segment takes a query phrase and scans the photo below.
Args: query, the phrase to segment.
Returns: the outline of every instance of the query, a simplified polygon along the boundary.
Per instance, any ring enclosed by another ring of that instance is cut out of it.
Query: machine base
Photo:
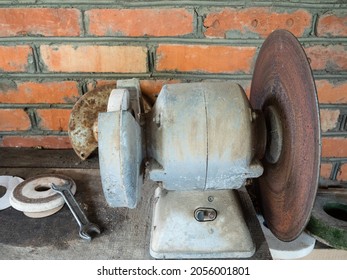
[[[252,256],[255,252],[255,247],[251,235],[245,222],[236,190],[192,191],[168,191],[158,187],[155,193],[155,202],[151,233],[150,250],[151,256],[158,259],[196,259],[201,258],[205,259],[236,258],[247,258]],[[199,221],[195,218],[197,209],[210,209],[215,210],[216,216],[213,220],[207,217],[207,221]]]

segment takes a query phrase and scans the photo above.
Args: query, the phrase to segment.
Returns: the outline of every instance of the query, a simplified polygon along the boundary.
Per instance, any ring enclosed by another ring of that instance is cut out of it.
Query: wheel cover
[[[83,160],[87,159],[90,154],[98,147],[98,143],[94,135],[93,127],[97,121],[99,112],[106,112],[108,100],[110,94],[115,85],[105,85],[96,88],[84,94],[75,104],[70,115],[68,132],[71,144],[77,155]]]

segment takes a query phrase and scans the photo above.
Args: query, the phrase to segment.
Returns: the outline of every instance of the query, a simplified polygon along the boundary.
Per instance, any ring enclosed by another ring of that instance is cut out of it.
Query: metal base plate
[[[168,191],[159,187],[155,194],[155,202],[151,233],[150,252],[152,257],[160,259],[189,259],[206,258],[210,259],[229,258],[247,258],[252,256],[255,252],[255,246],[248,228],[244,220],[238,196],[236,190],[200,191]],[[195,210],[202,207],[215,209],[217,213],[217,217],[212,221],[199,222],[195,219],[194,214]]]

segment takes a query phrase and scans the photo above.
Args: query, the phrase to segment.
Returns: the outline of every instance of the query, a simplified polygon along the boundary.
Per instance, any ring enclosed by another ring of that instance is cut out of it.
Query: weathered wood
[[[46,153],[40,150],[36,153],[18,150],[17,154],[13,151],[5,159],[6,166],[11,158],[31,159],[26,163],[22,163],[22,167],[4,167],[0,167],[0,175],[9,175],[18,176],[26,179],[39,174],[61,174],[69,176],[75,180],[77,187],[76,198],[91,221],[98,224],[102,229],[102,233],[94,238],[90,243],[80,238],[78,234],[78,227],[69,209],[65,206],[57,213],[49,217],[38,219],[27,218],[23,213],[11,208],[0,211],[0,259],[151,259],[149,252],[149,246],[152,212],[152,197],[157,184],[150,182],[146,183],[142,189],[141,199],[136,209],[112,208],[108,206],[103,194],[99,170],[92,164],[93,168],[84,168],[88,165],[59,168],[50,168],[50,166],[61,166],[65,164],[54,162],[62,158],[69,162],[68,166],[75,161],[72,151],[63,150],[46,152],[51,154],[51,161],[45,160],[40,162],[37,158]],[[258,221],[251,201],[246,190],[242,189],[239,193],[247,224],[256,243],[256,252],[251,259],[270,259],[271,257],[268,247]],[[48,165],[44,168],[31,167],[29,166]]]
[[[333,194],[341,196],[346,196],[347,198],[347,186],[341,184],[341,187],[337,188],[339,187],[320,188],[318,190],[318,194]]]
[[[99,170],[93,169],[54,169],[32,168],[0,168],[0,174],[13,175],[28,178],[40,174],[48,174],[57,173],[69,176],[75,180],[77,187],[76,198],[89,219],[101,227],[102,233],[89,242],[81,239],[78,233],[78,226],[67,206],[55,214],[46,218],[34,219],[26,217],[23,213],[11,208],[0,211],[0,259],[123,259],[149,259],[149,241],[148,237],[151,219],[151,196],[153,189],[151,185],[144,185],[141,201],[136,209],[114,208],[108,207],[102,192]]]
[[[98,158],[96,153],[92,155],[88,159],[84,161],[79,158],[72,149],[60,150],[33,149],[27,148],[0,148],[0,168],[8,168],[12,167],[17,168],[21,167],[40,168],[75,168],[84,169],[88,168],[92,169],[99,168]]]

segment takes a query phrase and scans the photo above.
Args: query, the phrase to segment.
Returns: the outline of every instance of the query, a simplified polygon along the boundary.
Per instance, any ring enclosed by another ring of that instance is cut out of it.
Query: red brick
[[[248,99],[250,99],[250,93],[251,85],[251,81],[247,80],[240,80],[238,81],[234,81],[238,84],[239,84],[244,91]]]
[[[41,8],[4,8],[0,10],[0,37],[13,36],[37,35],[44,36],[81,36],[81,31],[80,18],[81,14],[79,10],[75,9],[63,9]]]
[[[105,85],[114,85],[116,88],[117,82],[116,80],[98,80],[97,79],[96,84],[97,87]]]
[[[235,73],[239,72],[250,73],[252,68],[253,60],[255,55],[256,49],[255,47],[216,46],[192,45],[163,45],[158,46],[157,52],[156,69],[160,71],[198,72],[221,73]]]
[[[180,8],[166,9],[95,9],[86,11],[87,32],[92,35],[101,36],[127,36],[131,37],[136,36],[178,36],[190,34],[194,31],[193,20],[193,12],[186,9]]]
[[[31,124],[30,119],[28,115],[24,110],[20,109],[1,109],[0,112],[0,131],[19,131],[28,130],[31,128]]]
[[[332,164],[330,163],[321,163],[320,170],[320,177],[324,179],[329,179],[330,177],[330,176],[332,169]]]
[[[90,91],[96,88],[97,87],[105,85],[114,85],[115,89],[117,81],[115,80],[89,80],[91,81],[87,81],[86,86],[86,90],[89,91]]]
[[[281,12],[268,8],[252,8],[238,9],[226,8],[216,12],[209,13],[204,20],[204,25],[206,29],[204,33],[206,37],[215,37],[219,38],[232,37],[243,37],[247,38],[252,37],[266,37],[273,31],[277,29],[286,29],[290,31],[298,37],[302,36],[310,30],[312,19],[312,15],[305,10],[297,10],[289,12]]]
[[[316,80],[316,84],[318,95],[319,102],[322,103],[328,104],[335,103],[347,103],[347,81],[333,82],[326,80]]]
[[[341,71],[347,70],[347,48],[341,45],[333,45],[325,46],[318,45],[305,48],[306,53],[309,59],[311,67],[314,70]]]
[[[347,157],[347,138],[333,137],[323,137],[322,140],[322,157]]]
[[[320,113],[321,127],[322,132],[327,132],[327,131],[335,129],[338,123],[339,116],[340,114],[340,110],[336,109],[335,110],[329,109],[320,109]]]
[[[21,45],[19,46],[0,46],[0,71],[17,72],[26,72],[32,62],[33,64],[33,56],[32,58],[33,53],[31,47],[26,45]]]
[[[155,101],[162,88],[165,84],[172,84],[179,83],[182,81],[176,80],[142,80],[140,81],[140,85],[141,91],[143,96],[147,97],[147,102],[148,100],[150,104],[154,104]]]
[[[34,147],[40,147],[50,149],[71,149],[72,147],[68,136],[3,136],[2,142],[0,138],[0,147],[25,147],[29,148]]]
[[[169,84],[181,82],[178,80],[140,80],[140,86],[142,94],[150,104],[153,104],[162,87],[166,84]],[[95,80],[87,83],[87,90],[89,91],[94,89],[97,87],[104,85],[114,85],[116,89],[117,81],[115,80]]]
[[[339,170],[337,174],[337,180],[340,181],[347,181],[347,163],[341,165]]]
[[[70,109],[38,109],[37,108],[36,113],[39,119],[39,126],[41,129],[48,130],[63,131],[67,131],[68,127],[69,119],[71,111]]]
[[[58,103],[73,103],[77,101],[79,97],[78,86],[77,82],[72,81],[54,82],[45,82],[41,83],[35,82],[18,82],[11,84],[4,82],[6,81],[0,82],[0,103],[15,103],[19,104],[26,103],[43,103],[47,104]]]
[[[108,72],[131,73],[142,73],[147,71],[147,50],[145,47],[135,46],[86,46],[82,45],[78,46],[74,45],[43,45],[40,47],[42,59],[48,71],[61,72]]]
[[[347,37],[347,18],[346,14],[344,15],[339,16],[334,14],[327,14],[320,17],[319,17],[317,25],[317,35],[321,37]]]

